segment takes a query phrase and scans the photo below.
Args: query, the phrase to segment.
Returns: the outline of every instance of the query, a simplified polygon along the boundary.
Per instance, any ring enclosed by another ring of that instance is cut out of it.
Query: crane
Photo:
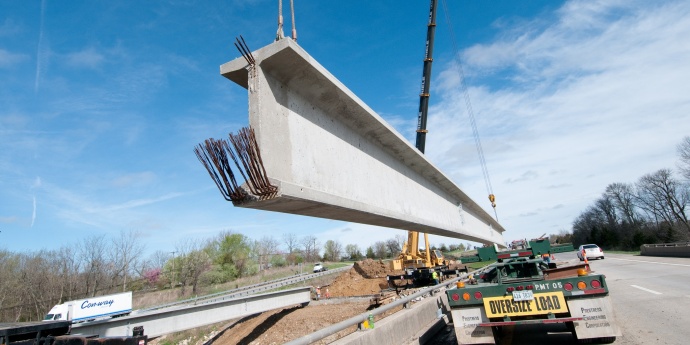
[[[440,250],[430,250],[428,234],[424,232],[425,250],[419,250],[419,232],[410,230],[398,257],[391,261],[391,269],[396,270],[406,270],[406,275],[394,275],[388,276],[389,285],[394,285],[395,280],[401,279],[405,280],[412,279],[416,285],[427,285],[432,281],[431,277],[433,272],[448,273],[448,265]],[[420,152],[424,154],[426,135],[429,131],[426,129],[432,64],[433,60],[433,52],[436,23],[437,0],[431,0],[430,5],[425,54],[421,87],[415,145]]]

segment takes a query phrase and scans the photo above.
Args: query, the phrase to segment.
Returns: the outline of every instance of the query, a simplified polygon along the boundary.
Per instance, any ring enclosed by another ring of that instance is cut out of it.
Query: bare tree
[[[255,243],[255,250],[258,260],[259,270],[266,268],[267,264],[271,261],[272,256],[278,253],[279,244],[277,240],[270,236],[265,236]]]
[[[308,235],[303,238],[302,239],[301,243],[304,249],[305,261],[309,262],[319,261],[320,245],[318,242],[316,237],[312,235]]]
[[[634,187],[630,184],[618,183],[609,184],[606,189],[605,194],[609,196],[619,212],[626,222],[634,227],[641,222],[641,216],[636,212]]]
[[[392,239],[388,239],[385,243],[388,254],[389,253],[393,256],[394,256],[401,252],[401,248],[402,248],[397,238],[390,238]]]
[[[662,169],[654,173],[645,175],[637,182],[637,199],[641,208],[653,215],[656,219],[660,218],[672,225],[677,223],[681,225],[686,231],[690,231],[690,225],[685,210],[690,196],[688,191],[688,187],[681,184],[673,178],[670,170],[666,169]]]
[[[608,194],[604,193],[601,198],[597,199],[595,202],[596,207],[601,211],[601,215],[603,215],[607,224],[609,229],[613,229],[617,227],[618,223],[618,217],[614,203],[612,199]]]
[[[677,150],[679,155],[680,161],[678,165],[681,174],[685,179],[690,180],[690,135],[683,138],[681,143],[677,146]]]
[[[401,234],[396,234],[394,238],[397,242],[398,244],[398,248],[402,249],[405,244],[406,240],[407,242],[407,237]]]
[[[0,321],[12,321],[16,322],[20,317],[20,313],[14,313],[14,308],[10,308],[20,303],[21,301],[18,294],[21,284],[19,280],[20,274],[20,260],[19,255],[0,249],[0,311],[4,311],[0,315]]]
[[[131,230],[129,231],[120,231],[119,236],[112,240],[112,245],[110,255],[112,264],[114,265],[113,280],[118,280],[119,277],[122,281],[122,292],[126,291],[127,278],[131,271],[134,267],[134,263],[140,258],[145,249],[144,245],[137,240],[141,235],[137,232]]]
[[[95,296],[98,290],[103,284],[106,279],[108,267],[106,255],[106,243],[104,235],[94,235],[89,237],[84,238],[82,242],[78,246],[78,253],[80,265],[84,269],[86,293],[91,296]]]
[[[63,302],[76,298],[79,291],[79,285],[80,263],[77,259],[75,250],[70,246],[63,246],[57,251],[55,262],[57,266],[56,274],[59,275],[61,282],[61,290],[58,297],[58,302]]]
[[[373,248],[374,253],[376,257],[381,259],[386,258],[387,254],[387,250],[386,243],[382,241],[378,241],[374,243]]]
[[[288,254],[292,254],[299,246],[299,240],[297,236],[293,233],[285,233],[287,234],[283,234],[283,242],[286,246],[287,252]]]

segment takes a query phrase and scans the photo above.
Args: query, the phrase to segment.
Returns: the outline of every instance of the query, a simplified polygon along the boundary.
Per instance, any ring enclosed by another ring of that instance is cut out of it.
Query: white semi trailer
[[[105,317],[115,317],[128,315],[132,310],[132,291],[129,292],[88,298],[70,301],[56,305],[46,314],[43,321],[63,320],[77,322],[89,321]]]

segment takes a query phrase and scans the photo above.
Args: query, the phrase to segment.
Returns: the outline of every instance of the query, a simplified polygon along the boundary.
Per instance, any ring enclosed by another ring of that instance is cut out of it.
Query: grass
[[[343,261],[341,262],[336,262],[325,264],[325,266],[329,269],[335,269],[352,265],[354,264],[354,261]]]
[[[635,251],[630,251],[612,250],[606,250],[605,253],[618,254],[624,254],[635,255],[639,256],[640,255],[640,251],[639,250]]]
[[[476,262],[465,264],[467,267],[476,270],[482,268],[486,266],[495,262],[496,261],[483,261],[481,262]]]
[[[464,251],[458,250],[453,251],[443,252],[444,256],[459,258],[469,256],[473,256],[477,254],[477,249],[472,249],[474,250],[468,250]]]

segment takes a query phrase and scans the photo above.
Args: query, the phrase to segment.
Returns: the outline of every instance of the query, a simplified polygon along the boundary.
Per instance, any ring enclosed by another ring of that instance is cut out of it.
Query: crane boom
[[[407,273],[403,275],[388,276],[389,284],[398,287],[394,281],[412,279],[417,284],[427,284],[435,281],[431,278],[438,273],[445,273],[449,272],[447,264],[440,250],[430,250],[428,234],[424,233],[425,249],[420,251],[419,246],[419,231],[410,231],[398,258],[391,261],[391,267],[394,271],[404,269]],[[436,23],[437,0],[430,0],[430,6],[426,45],[420,97],[416,141],[416,148],[423,154],[425,150],[426,129],[432,64],[433,60],[433,52]]]
[[[433,58],[433,52],[436,22],[437,0],[431,0],[430,3],[429,18],[426,43],[425,55],[421,88],[416,139],[416,147],[420,152],[424,153],[425,149],[425,142],[427,130],[426,128],[427,122],[427,117],[430,93],[429,95],[431,77],[431,73]]]

